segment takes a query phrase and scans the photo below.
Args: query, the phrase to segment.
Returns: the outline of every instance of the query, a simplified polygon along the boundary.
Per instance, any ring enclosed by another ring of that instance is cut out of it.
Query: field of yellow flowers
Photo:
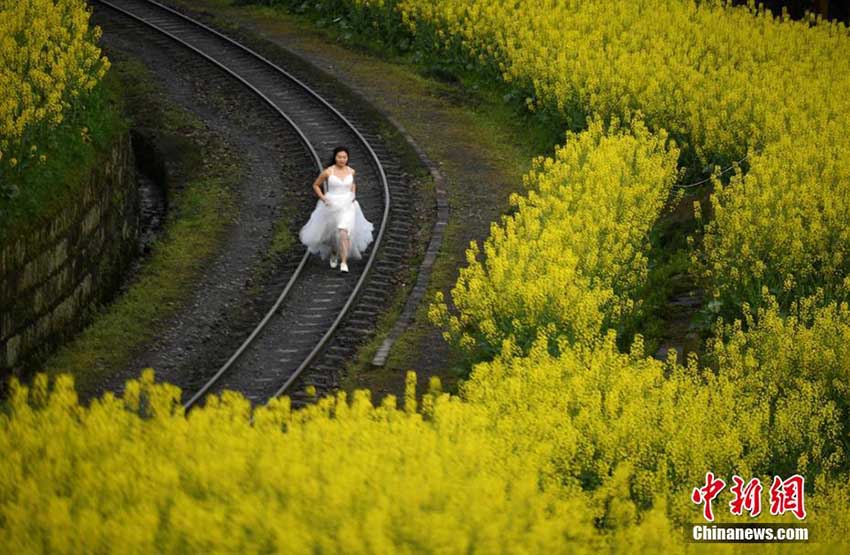
[[[753,306],[761,303],[763,285],[786,307],[795,299],[823,289],[827,300],[847,300],[850,283],[850,258],[846,252],[850,231],[845,223],[850,212],[850,165],[844,163],[850,153],[848,98],[850,94],[850,44],[847,26],[832,21],[811,26],[806,22],[773,19],[766,11],[754,15],[743,7],[729,10],[717,2],[639,0],[635,2],[458,2],[451,0],[427,2],[401,0],[392,3],[401,16],[385,25],[406,25],[410,31],[444,53],[498,68],[502,78],[525,91],[530,108],[555,112],[568,127],[584,126],[587,115],[625,118],[640,111],[652,132],[667,131],[683,150],[683,157],[695,157],[700,164],[726,165],[748,154],[749,171],[737,175],[726,188],[717,183],[712,200],[715,216],[707,225],[702,249],[693,253],[695,267],[713,297],[720,299],[732,314],[746,302]],[[371,10],[374,2],[346,2],[348,9]]]
[[[42,376],[27,388],[15,383],[0,425],[0,547],[9,552],[175,552],[408,553],[687,552],[699,550],[685,541],[687,526],[703,517],[690,496],[709,471],[725,478],[803,475],[812,543],[765,546],[764,552],[833,553],[850,533],[850,405],[847,401],[850,366],[850,262],[846,251],[849,209],[850,32],[839,24],[774,19],[766,13],[716,2],[668,1],[328,0],[312,8],[409,41],[412,46],[488,70],[526,96],[529,108],[554,113],[570,130],[553,158],[536,160],[512,202],[516,213],[494,223],[482,250],[472,244],[454,291],[452,310],[438,297],[429,314],[458,348],[487,352],[455,397],[441,392],[437,382],[417,405],[410,375],[406,398],[373,406],[366,391],[324,399],[316,406],[294,412],[285,398],[251,413],[247,400],[229,393],[184,418],[174,386],[154,383],[152,371],[129,383],[123,400],[109,395],[87,407],[78,405],[70,379],[60,378],[51,390]],[[714,176],[711,212],[691,257],[694,272],[730,318],[718,321],[703,361],[647,358],[639,334],[626,353],[617,348],[618,328],[640,308],[639,290],[646,278],[647,237],[684,162],[725,165],[747,154],[749,162],[725,186]],[[795,516],[731,516],[728,487],[715,501],[716,522],[798,522]],[[711,552],[749,552],[752,545],[712,544]]]
[[[430,317],[446,329],[447,338],[470,352],[481,347],[491,355],[497,353],[508,336],[525,352],[541,329],[550,326],[554,334],[568,337],[572,343],[586,343],[610,327],[617,328],[639,308],[638,287],[645,282],[647,271],[648,232],[660,215],[676,177],[678,149],[669,143],[664,132],[652,134],[639,119],[622,129],[616,117],[607,128],[598,120],[590,121],[587,130],[577,134],[568,131],[565,145],[556,149],[555,157],[534,159],[532,170],[523,177],[527,195],[515,193],[510,197],[517,215],[505,219],[502,225],[491,225],[491,234],[483,246],[483,261],[479,261],[477,243],[472,243],[467,253],[468,265],[462,269],[452,294],[458,315],[450,314],[440,292]]]

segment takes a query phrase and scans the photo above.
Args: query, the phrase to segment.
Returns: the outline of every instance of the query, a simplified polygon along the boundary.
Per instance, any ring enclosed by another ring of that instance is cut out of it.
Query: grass
[[[256,270],[253,280],[252,292],[259,294],[261,286],[274,272],[281,257],[291,249],[297,247],[297,238],[290,228],[294,217],[292,206],[284,203],[280,208],[280,215],[272,230],[272,237],[269,249],[265,252]]]
[[[273,234],[270,250],[272,255],[279,255],[284,253],[294,246],[295,242],[294,236],[289,229],[287,224],[291,217],[288,210],[289,207],[283,207],[284,217],[276,222]]]
[[[687,244],[687,236],[693,236],[698,239],[701,232],[700,223],[694,218],[693,203],[699,200],[703,206],[707,205],[712,188],[709,184],[691,191],[678,190],[669,200],[665,210],[650,232],[649,270],[647,280],[635,296],[644,302],[641,316],[621,339],[620,349],[627,350],[635,333],[643,334],[645,348],[648,356],[654,353],[667,341],[699,355],[703,355],[701,342],[708,334],[711,328],[711,322],[706,320],[696,311],[684,310],[680,307],[671,306],[669,301],[675,295],[692,292],[699,289],[692,271],[690,258],[693,248]],[[687,336],[692,333],[699,337],[699,341]]]
[[[154,336],[159,322],[175,312],[187,294],[204,263],[215,251],[234,214],[233,184],[238,180],[239,167],[223,146],[205,137],[203,124],[192,115],[169,104],[144,65],[135,60],[113,59],[110,77],[124,92],[127,108],[135,126],[155,131],[160,141],[174,147],[167,150],[178,158],[173,161],[186,181],[168,191],[169,210],[164,233],[154,244],[150,256],[124,294],[107,307],[101,307],[94,322],[79,335],[56,352],[42,368],[51,375],[68,372],[74,375],[77,388],[81,391],[95,386],[114,368],[128,364],[135,350]]]

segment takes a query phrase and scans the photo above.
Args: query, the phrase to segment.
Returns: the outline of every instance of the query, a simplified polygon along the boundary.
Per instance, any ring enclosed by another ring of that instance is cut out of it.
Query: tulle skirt
[[[330,204],[326,205],[320,198],[310,217],[299,232],[299,238],[312,254],[319,254],[323,260],[327,260],[332,252],[340,253],[339,242],[339,227],[348,229],[351,242],[348,254],[348,260],[360,260],[364,252],[373,239],[373,224],[365,218],[359,204],[355,199],[352,203],[355,194],[351,191],[325,193]]]

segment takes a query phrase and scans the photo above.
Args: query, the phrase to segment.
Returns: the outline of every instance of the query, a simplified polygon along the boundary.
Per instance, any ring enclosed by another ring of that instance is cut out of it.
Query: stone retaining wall
[[[24,236],[11,239],[0,245],[0,377],[5,378],[10,374],[23,375],[32,370],[60,345],[84,328],[99,305],[109,302],[122,283],[123,276],[136,253],[139,228],[139,197],[130,134],[122,135],[94,165],[86,182],[68,203],[47,218],[49,223]]]

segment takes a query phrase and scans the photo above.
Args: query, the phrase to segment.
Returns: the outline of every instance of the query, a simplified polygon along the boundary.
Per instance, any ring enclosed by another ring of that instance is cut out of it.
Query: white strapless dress
[[[328,259],[332,251],[338,253],[339,227],[348,230],[351,243],[348,255],[348,260],[359,260],[373,239],[373,224],[366,219],[351,188],[354,176],[348,175],[343,180],[332,174],[327,180],[328,186],[325,196],[329,202],[328,206],[320,199],[307,222],[299,231],[300,240],[312,254],[319,254],[323,260]]]

